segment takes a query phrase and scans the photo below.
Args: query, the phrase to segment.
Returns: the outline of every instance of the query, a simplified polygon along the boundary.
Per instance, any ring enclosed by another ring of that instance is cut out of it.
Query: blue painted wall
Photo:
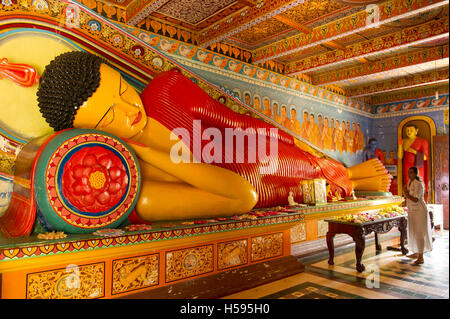
[[[333,118],[341,121],[343,120],[352,122],[360,123],[366,142],[371,135],[371,118],[338,108],[325,102],[320,101],[316,98],[311,99],[307,97],[299,96],[297,92],[292,90],[291,94],[288,89],[284,91],[269,87],[262,86],[239,79],[227,77],[223,75],[204,70],[198,69],[194,67],[186,67],[191,71],[211,83],[228,91],[234,91],[237,98],[244,102],[244,92],[250,92],[252,102],[255,95],[259,96],[262,104],[262,100],[266,97],[270,98],[271,104],[276,101],[281,109],[281,105],[286,105],[288,110],[295,106],[298,120],[302,125],[303,119],[303,112],[306,111],[314,113],[317,125],[317,117],[320,113],[324,117]],[[346,151],[341,154],[337,151],[325,151],[327,154],[348,166],[352,166],[362,162],[362,150],[353,155]],[[289,110],[287,116],[290,117]]]

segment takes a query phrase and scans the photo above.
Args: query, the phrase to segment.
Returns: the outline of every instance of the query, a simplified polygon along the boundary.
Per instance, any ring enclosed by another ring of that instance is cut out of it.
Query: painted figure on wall
[[[244,94],[244,103],[248,105],[251,105],[251,98],[250,93],[246,92]]]
[[[288,118],[287,113],[287,108],[284,104],[281,108],[281,115],[280,124],[287,128],[287,129],[292,130],[291,124],[291,120]]]
[[[301,125],[301,137],[307,140],[309,140],[310,123],[309,122],[308,112],[306,111],[304,111],[303,114],[303,121]]]
[[[301,125],[297,118],[297,111],[295,106],[293,107],[292,107],[290,111],[291,119],[291,130],[298,135],[301,135]]]
[[[325,131],[323,135],[324,135],[324,149],[329,150],[331,150],[332,138],[332,127],[330,127],[328,117],[325,116],[324,119],[324,129]]]
[[[267,97],[263,99],[263,108],[264,108],[263,112],[266,116],[271,117],[272,117],[272,111],[270,106],[270,102],[269,97],[268,99]]]
[[[356,154],[358,150],[358,145],[357,132],[356,123],[354,122],[352,122],[352,141],[353,145],[352,152],[354,154]]]
[[[425,191],[429,190],[428,189],[429,149],[429,142],[425,139],[417,136],[419,130],[416,125],[406,125],[406,138],[399,138],[398,145],[398,160],[402,161],[403,175],[403,185],[407,185],[408,171],[409,167],[417,167],[418,171],[418,175],[423,181],[425,185]]]
[[[331,144],[330,149],[331,151],[335,151],[336,150],[335,135],[335,128],[336,130],[335,122],[334,118],[331,118],[330,131],[331,132],[330,136]]]
[[[325,148],[324,147],[324,141],[326,132],[324,131],[326,130],[323,122],[323,118],[321,114],[319,114],[318,117],[318,133],[316,141],[316,146],[321,149]]]
[[[282,124],[281,122],[281,118],[279,109],[279,105],[278,102],[274,101],[272,104],[272,117],[277,123]]]
[[[148,221],[221,216],[244,213],[254,207],[268,207],[286,204],[289,192],[299,196],[299,182],[304,179],[325,178],[335,191],[339,191],[342,196],[349,196],[352,190],[367,187],[384,190],[390,186],[390,176],[378,173],[382,165],[377,161],[371,161],[349,168],[336,161],[314,155],[297,147],[292,136],[279,130],[274,138],[278,141],[278,156],[283,175],[275,173],[267,175],[260,172],[262,163],[226,163],[222,154],[219,162],[192,163],[193,152],[192,143],[171,138],[175,129],[182,127],[193,137],[194,128],[182,123],[187,120],[202,120],[202,133],[211,126],[222,132],[233,122],[233,127],[270,130],[275,127],[258,119],[236,113],[213,99],[177,69],[161,73],[153,79],[139,96],[132,86],[125,82],[119,73],[96,56],[82,52],[69,52],[54,59],[46,68],[39,83],[38,98],[40,111],[48,123],[57,131],[74,127],[94,129],[112,133],[126,140],[140,160],[143,182],[136,211],[141,218]],[[170,155],[176,144],[182,153],[187,152],[189,162],[174,163]],[[202,148],[211,141],[201,140]]]
[[[264,111],[261,108],[260,98],[258,96],[254,96],[253,101],[254,99],[254,105],[253,103],[254,108],[260,112]]]
[[[388,157],[386,157],[385,161],[385,165],[397,165],[398,162],[396,158],[395,157],[395,152],[392,150],[391,150]]]
[[[339,120],[336,119],[335,123],[334,138],[335,146],[335,150],[342,154],[343,148],[342,149],[343,138]]]
[[[365,141],[364,134],[361,130],[361,126],[359,122],[357,125],[357,137],[358,149],[359,151],[363,151],[365,146]]]
[[[347,152],[349,152],[351,154],[353,154],[353,131],[351,130],[350,123],[351,122],[347,121],[346,132],[347,148]]]
[[[348,135],[346,127],[346,123],[345,120],[342,120],[341,123],[341,137],[340,137],[342,141],[341,154],[347,151],[347,145]]]
[[[310,115],[309,128],[309,135],[308,133],[309,139],[308,139],[313,145],[317,145],[318,131],[318,127],[316,123],[315,122],[315,117],[313,113],[311,111]]]
[[[378,158],[383,164],[384,162],[384,157],[382,151],[379,149],[377,147],[378,144],[377,139],[373,138],[370,138],[368,144],[368,146],[365,151],[363,155],[363,160],[366,161],[374,158]]]

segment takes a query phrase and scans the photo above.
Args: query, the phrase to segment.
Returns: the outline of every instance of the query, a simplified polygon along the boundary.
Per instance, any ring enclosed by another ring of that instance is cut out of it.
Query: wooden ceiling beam
[[[299,31],[306,33],[311,33],[312,31],[311,29],[299,23],[294,20],[290,19],[290,18],[280,14],[281,15],[275,15],[274,18],[279,21]]]
[[[232,14],[200,31],[199,32],[199,46],[205,48],[214,43],[220,42],[229,37],[237,33],[250,28],[255,25],[293,8],[303,3],[306,0],[281,0],[274,2],[270,1],[244,0],[244,1],[256,4],[253,6],[246,7]]]
[[[377,55],[391,53],[397,50],[432,41],[444,41],[448,39],[449,25],[448,17],[443,17],[437,20],[434,20],[412,27],[407,28],[385,35],[347,46],[345,50],[339,49],[307,57],[287,64],[286,67],[286,75],[293,75],[297,73],[314,72],[332,66],[335,68],[342,64],[347,64],[356,61],[359,59]],[[407,37],[402,37],[402,34],[410,34],[415,36]],[[253,62],[258,63],[257,58]],[[398,42],[396,39],[402,39]]]
[[[408,68],[413,66],[449,58],[449,45],[447,44],[442,46],[408,52],[403,54],[393,56],[383,60],[379,60],[366,64],[320,73],[313,76],[313,85],[321,85],[339,84],[346,81],[352,81],[363,80],[369,76],[375,77],[387,73],[404,68]]]
[[[237,0],[237,2],[238,2],[247,6],[248,6],[252,7],[257,5],[257,1],[255,0]]]
[[[437,70],[431,70],[411,75],[403,76],[393,79],[383,80],[379,81],[356,86],[346,89],[346,96],[355,98],[401,90],[406,88],[421,87],[433,84],[446,82],[449,78],[449,68],[448,67]]]
[[[379,27],[397,19],[409,18],[424,12],[443,6],[448,5],[448,0],[415,1],[411,6],[404,6],[404,0],[392,0],[378,4],[380,15],[377,22],[371,22],[369,14],[365,9],[354,14],[339,19],[320,26],[314,27],[309,34],[301,34],[292,36],[272,43],[257,49],[252,52],[255,63],[259,63],[269,60],[293,54],[331,41],[335,41],[356,33]],[[398,10],[392,10],[392,8],[398,8]]]

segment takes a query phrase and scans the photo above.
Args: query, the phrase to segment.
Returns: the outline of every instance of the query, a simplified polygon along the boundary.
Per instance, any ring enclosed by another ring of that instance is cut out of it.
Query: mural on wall
[[[218,74],[198,69],[192,67],[192,71],[218,86],[222,91],[238,99],[242,102],[254,108],[256,112],[265,115],[292,132],[299,136],[337,160],[342,162],[349,166],[355,165],[363,161],[363,154],[367,140],[370,136],[370,127],[371,118],[362,115],[349,112],[323,102],[306,98],[294,93],[281,92],[276,89],[265,87],[237,79],[231,79],[225,75]],[[237,112],[249,112],[241,109],[237,106],[231,108]],[[222,96],[218,100],[223,104],[226,98]]]
[[[242,75],[279,86],[283,88],[289,88],[305,94],[312,95],[341,105],[346,108],[359,110],[372,113],[372,107],[361,99],[355,98],[350,98],[338,93],[334,90],[326,89],[310,84],[310,79],[305,75],[301,79],[287,76],[235,59],[229,57],[206,49],[200,48],[194,45],[189,45],[180,41],[165,37],[128,26],[120,26],[149,45],[165,54],[173,55],[173,57],[179,57],[198,62],[237,74]]]
[[[301,108],[294,104],[288,105],[275,99],[272,99],[268,96],[263,96],[262,101],[260,95],[246,90],[241,100],[238,88],[234,88],[231,93],[243,102],[276,121],[278,123],[306,140],[321,149],[330,152],[336,152],[340,154],[347,153],[351,155],[355,155],[364,150],[365,141],[365,137],[361,127],[361,123],[349,118],[346,115],[341,117],[332,115],[331,109],[326,113],[316,112],[312,111],[308,108]],[[221,88],[227,91],[226,87]]]
[[[437,107],[441,106],[448,105],[449,101],[449,94],[439,95],[439,97],[437,100],[435,96],[405,101],[395,102],[374,106],[374,114],[381,114],[394,112],[414,110],[429,108]]]

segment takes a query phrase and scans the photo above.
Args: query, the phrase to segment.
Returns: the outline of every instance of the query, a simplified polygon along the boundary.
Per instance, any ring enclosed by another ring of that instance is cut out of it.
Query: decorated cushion
[[[132,150],[125,142],[111,134],[104,132],[82,129],[70,129],[55,134],[43,145],[38,155],[33,174],[34,196],[37,208],[37,215],[42,225],[49,230],[65,231],[67,233],[90,233],[103,228],[112,228],[117,227],[125,221],[134,208],[139,194],[141,181],[138,161]]]

